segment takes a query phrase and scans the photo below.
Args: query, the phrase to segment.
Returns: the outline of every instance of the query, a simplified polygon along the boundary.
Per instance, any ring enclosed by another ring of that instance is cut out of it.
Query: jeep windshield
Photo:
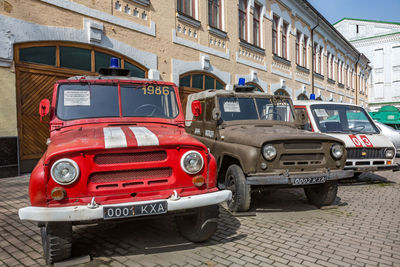
[[[372,134],[379,133],[379,131],[368,116],[363,108],[355,106],[349,105],[323,104],[318,104],[314,105],[311,105],[311,111],[316,122],[317,126],[321,132],[326,133],[365,133]]]
[[[274,98],[251,98],[225,97],[219,97],[219,105],[221,112],[221,118],[223,121],[246,120],[275,120],[287,122],[293,122],[293,114],[292,109],[290,104],[290,100],[286,99]]]
[[[70,84],[61,84],[58,89],[58,94],[56,108],[56,114],[58,118],[65,121],[70,120],[94,118],[117,117],[154,117],[171,119],[176,117],[179,112],[174,88],[171,86],[140,84],[120,84],[120,95],[117,84],[104,84],[72,83]]]

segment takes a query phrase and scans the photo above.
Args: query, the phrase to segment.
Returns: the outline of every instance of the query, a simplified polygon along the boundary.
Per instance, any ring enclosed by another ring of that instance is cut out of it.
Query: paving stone
[[[318,209],[308,204],[303,189],[278,190],[253,202],[251,212],[257,216],[234,217],[226,209],[226,204],[221,205],[218,231],[211,241],[199,244],[190,243],[180,236],[172,218],[164,218],[97,225],[74,226],[73,245],[73,257],[91,255],[93,260],[89,265],[106,267],[113,266],[201,266],[208,267],[231,266],[400,266],[400,204],[400,174],[389,172],[382,172],[378,174],[395,183],[379,185],[367,184],[339,185],[338,197],[349,205],[338,206],[334,209]],[[29,205],[28,190],[28,176],[0,179],[0,194],[3,198],[0,202],[0,265],[9,266],[44,266],[39,228],[33,223],[19,221],[17,213],[19,208]]]

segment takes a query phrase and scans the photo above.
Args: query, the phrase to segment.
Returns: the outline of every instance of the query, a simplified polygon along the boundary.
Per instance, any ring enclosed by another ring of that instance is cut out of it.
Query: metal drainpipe
[[[319,25],[319,17],[317,17],[317,25],[311,29],[311,36],[312,52],[312,66],[311,70],[312,76],[312,94],[315,94],[314,85],[314,60],[315,56],[314,49],[314,39],[313,37],[314,31]],[[321,63],[322,65],[322,62]]]

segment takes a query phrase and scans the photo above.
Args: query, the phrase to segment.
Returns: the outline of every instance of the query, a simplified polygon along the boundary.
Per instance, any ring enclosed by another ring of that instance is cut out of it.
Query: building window
[[[334,79],[334,71],[333,64],[334,60],[333,55],[330,62],[330,78],[333,79]]]
[[[246,0],[239,0],[239,38],[243,40],[246,40],[246,31],[247,11],[246,13],[247,8],[247,4]]]
[[[272,28],[272,48],[273,53],[277,55],[278,53],[278,32],[279,18],[275,16],[273,17]]]
[[[301,35],[298,31],[296,38],[296,48],[295,46],[296,54],[296,62],[299,66],[300,64],[300,41]]]
[[[261,46],[260,39],[260,24],[261,6],[256,3],[254,3],[254,7],[253,26],[253,41],[254,45],[259,47]]]
[[[304,67],[307,67],[307,45],[308,37],[306,36],[304,36],[302,44],[302,50],[303,50],[302,55],[302,59],[303,63],[302,61]]]
[[[178,12],[182,13],[186,15],[194,18],[195,16],[195,3],[194,5],[195,0],[177,0],[177,8]]]
[[[322,74],[322,59],[323,49],[321,46],[320,49],[318,56],[318,73]]]
[[[210,0],[208,1],[209,15],[209,25],[215,28],[222,29],[221,8],[221,0]]]
[[[327,72],[327,77],[330,78],[330,69],[329,65],[330,67],[329,62],[330,58],[330,54],[328,51],[327,56],[327,62],[326,60],[327,64],[326,66],[327,68],[326,67]]]
[[[317,72],[317,50],[318,46],[317,48],[318,45],[315,43],[314,42],[313,53],[313,60],[314,64],[313,71],[316,72]]]
[[[284,58],[288,58],[287,47],[287,36],[288,24],[285,22],[283,22],[281,36],[282,34],[282,57]]]

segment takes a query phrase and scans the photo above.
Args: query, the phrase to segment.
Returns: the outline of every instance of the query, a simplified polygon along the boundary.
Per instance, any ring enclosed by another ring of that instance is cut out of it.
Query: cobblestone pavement
[[[265,195],[256,197],[252,210],[256,216],[234,217],[222,206],[218,231],[211,241],[201,244],[195,244],[188,242],[180,236],[172,218],[161,218],[150,220],[131,221],[117,224],[74,226],[73,257],[91,255],[92,261],[79,266],[251,266],[255,265],[268,266],[400,266],[400,173],[383,172],[378,175],[368,175],[373,182],[341,185],[338,194],[339,205],[324,209],[318,209],[308,204],[302,189],[281,190]],[[28,205],[27,187],[28,183],[28,176],[0,179],[0,265],[13,266],[23,266],[44,265],[38,227],[32,223],[19,221],[17,214],[18,208]]]

